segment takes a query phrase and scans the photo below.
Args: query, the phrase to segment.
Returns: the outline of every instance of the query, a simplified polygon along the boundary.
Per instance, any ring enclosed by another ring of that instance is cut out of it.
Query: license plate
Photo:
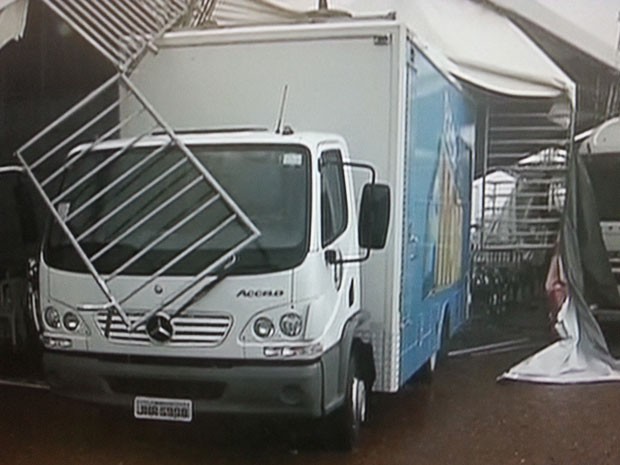
[[[192,422],[193,412],[192,401],[184,399],[174,399],[145,397],[136,397],[134,400],[134,417],[138,419],[147,419],[169,421],[188,422]]]

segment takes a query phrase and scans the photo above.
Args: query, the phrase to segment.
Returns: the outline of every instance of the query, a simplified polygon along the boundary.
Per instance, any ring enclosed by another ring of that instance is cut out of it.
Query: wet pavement
[[[109,410],[56,397],[46,391],[0,386],[0,464],[7,464],[197,464],[441,464],[484,464],[599,465],[620,463],[620,387],[618,383],[572,386],[551,386],[520,383],[496,383],[496,376],[536,349],[531,348],[515,351],[448,358],[438,368],[431,383],[416,381],[410,383],[397,394],[373,395],[369,423],[363,432],[361,446],[351,454],[332,452],[313,434],[318,425],[311,423],[285,422],[260,418],[198,418],[196,422],[186,425],[133,420],[129,412]],[[529,331],[533,343],[543,343],[544,331],[505,324],[504,336],[522,335]],[[488,324],[483,334],[476,335],[476,328],[469,328],[470,339],[486,343],[496,335]],[[468,335],[462,335],[454,340],[465,345]],[[620,334],[612,327],[611,334]]]

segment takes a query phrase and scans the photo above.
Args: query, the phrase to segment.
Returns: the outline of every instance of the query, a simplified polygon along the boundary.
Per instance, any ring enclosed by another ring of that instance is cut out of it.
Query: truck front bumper
[[[53,392],[61,395],[86,401],[132,408],[135,396],[192,399],[194,413],[258,414],[271,414],[310,417],[320,417],[324,412],[324,376],[338,376],[338,367],[319,359],[311,362],[257,363],[242,361],[221,361],[151,358],[110,357],[91,354],[72,354],[65,352],[44,352],[43,361],[47,380]]]

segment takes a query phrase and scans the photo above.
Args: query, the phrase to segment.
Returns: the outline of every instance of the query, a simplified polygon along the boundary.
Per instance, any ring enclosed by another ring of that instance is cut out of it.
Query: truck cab
[[[40,260],[40,302],[45,371],[53,391],[85,400],[133,407],[135,417],[190,421],[195,412],[283,414],[317,417],[337,412],[346,435],[353,436],[350,419],[353,415],[357,429],[365,413],[366,392],[372,388],[374,367],[371,345],[363,337],[365,316],[361,301],[360,263],[367,257],[363,249],[382,248],[386,240],[390,193],[386,187],[372,182],[365,185],[360,214],[346,142],[336,134],[252,131],[187,133],[177,136],[245,212],[261,235],[206,279],[192,287],[192,296],[168,305],[161,304],[231,246],[238,231],[219,229],[216,223],[226,220],[225,208],[188,219],[179,204],[190,209],[210,202],[210,191],[203,192],[184,169],[166,174],[174,163],[175,149],[159,151],[137,177],[126,176],[127,188],[142,195],[137,199],[116,189],[114,196],[93,197],[166,143],[167,136],[149,136],[132,145],[101,170],[94,180],[74,188],[58,207],[76,237],[82,237],[83,249],[121,303],[130,323],[109,307],[83,261],[56,223],[49,228]],[[99,145],[66,170],[62,184],[76,184],[92,167],[127,145],[127,140],[110,140]],[[190,250],[171,266],[162,268],[179,250]],[[137,227],[125,225],[138,214],[148,219]],[[206,230],[216,230],[208,242],[196,244]],[[170,208],[166,202],[181,191],[181,202]],[[126,205],[122,213],[107,205],[111,201]],[[106,217],[105,223],[93,224],[93,218]],[[80,145],[67,158],[85,149]]]

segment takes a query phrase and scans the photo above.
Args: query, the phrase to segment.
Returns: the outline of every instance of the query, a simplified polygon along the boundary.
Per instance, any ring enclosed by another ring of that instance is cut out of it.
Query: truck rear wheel
[[[339,449],[347,451],[353,450],[357,445],[359,441],[361,426],[366,420],[367,413],[368,393],[366,382],[362,376],[359,364],[354,352],[351,356],[347,372],[347,378],[345,398],[344,404],[335,412],[331,415],[331,427],[332,437],[335,446]]]

